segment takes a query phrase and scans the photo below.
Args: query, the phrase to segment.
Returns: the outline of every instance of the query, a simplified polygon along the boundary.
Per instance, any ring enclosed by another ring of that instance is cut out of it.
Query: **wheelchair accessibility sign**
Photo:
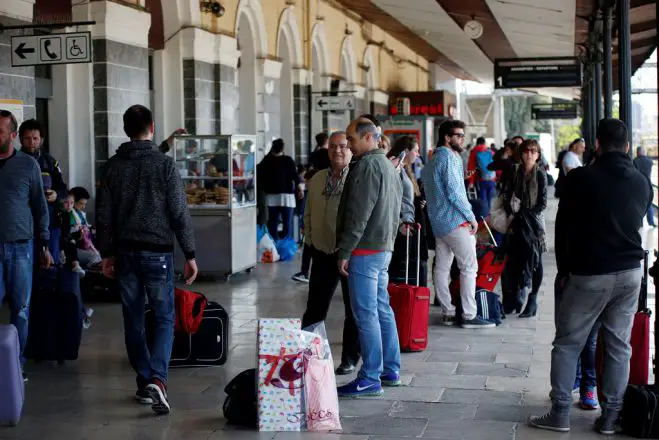
[[[22,36],[11,37],[11,59],[13,67],[28,66],[62,64],[85,63],[92,63],[91,32],[78,32],[74,33],[65,33],[44,35]]]

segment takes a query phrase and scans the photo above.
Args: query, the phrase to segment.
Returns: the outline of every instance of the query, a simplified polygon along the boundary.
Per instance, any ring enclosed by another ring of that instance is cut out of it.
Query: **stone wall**
[[[314,134],[310,134],[310,115],[309,111],[311,86],[306,85],[294,84],[294,134],[295,140],[296,162],[300,164],[307,164],[309,154],[314,146],[310,139]]]
[[[118,146],[127,140],[123,127],[123,114],[128,107],[138,104],[150,106],[148,54],[148,49],[125,44],[105,39],[95,39],[93,43],[93,88],[95,156],[97,177],[103,163],[114,154]]]

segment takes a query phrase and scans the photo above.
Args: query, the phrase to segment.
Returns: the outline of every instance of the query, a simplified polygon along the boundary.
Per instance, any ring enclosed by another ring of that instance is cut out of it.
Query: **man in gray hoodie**
[[[191,284],[197,276],[194,237],[182,180],[172,158],[163,154],[153,141],[154,129],[153,115],[149,109],[139,104],[129,108],[123,116],[124,130],[131,141],[121,145],[115,154],[106,164],[99,194],[99,206],[97,216],[98,248],[103,258],[103,272],[110,277],[116,276],[123,306],[125,341],[130,362],[137,375],[137,387],[136,400],[144,404],[151,404],[155,414],[167,414],[170,410],[167,394],[168,367],[172,349],[175,311],[173,256],[175,236],[186,259],[184,274],[187,284]],[[147,348],[144,325],[144,312],[145,294],[154,313],[154,338],[151,348]]]

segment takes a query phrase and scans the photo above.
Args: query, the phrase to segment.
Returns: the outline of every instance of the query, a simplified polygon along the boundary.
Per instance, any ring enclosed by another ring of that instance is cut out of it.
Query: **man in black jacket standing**
[[[648,179],[636,170],[627,154],[629,149],[627,127],[618,119],[603,119],[598,124],[596,145],[598,156],[593,165],[572,170],[565,178],[565,190],[561,198],[557,215],[555,243],[559,282],[564,287],[556,319],[556,335],[553,343],[551,371],[552,410],[541,417],[531,417],[530,424],[534,427],[562,432],[569,431],[572,390],[578,357],[594,325],[601,321],[601,333],[606,352],[604,365],[602,414],[595,427],[601,434],[613,434],[628,380],[631,352],[630,339],[634,316],[637,310],[642,275],[641,262],[644,252],[639,231],[652,196],[652,189]]]
[[[137,388],[136,399],[142,404],[151,404],[155,414],[167,414],[170,410],[167,394],[168,367],[172,349],[175,312],[173,254],[175,236],[186,258],[184,276],[188,285],[197,277],[194,237],[182,180],[172,158],[162,154],[153,140],[154,128],[153,115],[149,109],[139,104],[129,108],[123,116],[124,130],[131,141],[120,146],[116,153],[107,163],[99,194],[99,206],[97,217],[99,249],[103,258],[103,272],[110,277],[116,276],[123,306],[125,341],[130,362],[137,375]],[[145,294],[154,313],[154,338],[151,348],[147,348],[144,325],[144,312]]]

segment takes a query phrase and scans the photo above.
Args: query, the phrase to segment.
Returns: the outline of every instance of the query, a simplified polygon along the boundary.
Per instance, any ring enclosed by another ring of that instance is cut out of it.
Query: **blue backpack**
[[[482,180],[493,180],[497,174],[493,171],[488,170],[488,166],[493,162],[493,155],[490,150],[476,152],[477,169]]]

